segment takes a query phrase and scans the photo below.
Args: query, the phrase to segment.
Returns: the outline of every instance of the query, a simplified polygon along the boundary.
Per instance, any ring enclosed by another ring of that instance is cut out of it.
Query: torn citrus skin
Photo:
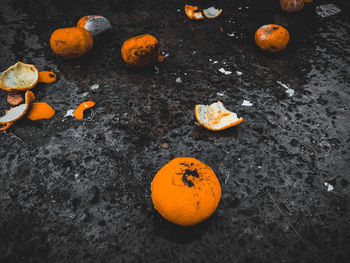
[[[30,64],[26,64],[19,61],[15,65],[11,66],[2,73],[0,77],[0,89],[10,92],[11,91],[23,91],[32,89],[38,83],[39,77],[39,73],[37,69],[34,65]]]
[[[75,117],[75,118],[80,120],[84,118],[83,117],[84,110],[88,109],[94,106],[95,106],[95,102],[93,101],[84,101],[86,102],[82,102],[76,109],[73,113]]]
[[[62,28],[55,30],[52,34],[50,38],[50,45],[54,53],[62,57],[69,59],[79,57],[85,54],[91,50],[94,43],[92,35],[86,29],[78,27],[72,27],[68,28]]]
[[[194,12],[198,10],[198,6],[194,6],[188,5],[186,3],[185,8],[185,13],[187,16],[188,17],[193,20],[199,20],[204,19],[203,14],[202,16],[202,12],[198,11],[199,12]]]
[[[30,108],[27,115],[28,119],[35,121],[35,120],[48,119],[52,118],[55,114],[55,110],[49,105],[45,102],[33,102],[32,104],[31,102]]]
[[[11,105],[16,106],[23,102],[25,100],[21,97],[23,96],[18,92],[8,92],[7,97],[7,102]]]
[[[214,131],[218,131],[226,129],[239,124],[243,121],[243,118],[238,118],[236,113],[227,110],[220,101],[217,102],[210,105],[196,105],[195,110],[195,115],[198,122],[204,127],[210,130]]]
[[[288,12],[296,12],[302,10],[304,6],[304,0],[280,0],[280,5],[282,10]]]
[[[155,208],[164,218],[173,223],[183,226],[191,226],[199,223],[211,216],[218,206],[221,196],[221,186],[213,170],[208,166],[196,159],[188,157],[180,157],[172,160],[161,168],[154,177],[151,186],[152,190],[152,200]]]
[[[163,62],[163,57],[160,53],[160,45],[157,39],[153,36],[149,34],[143,34],[145,35],[136,36],[129,39],[124,42],[121,50],[121,54],[124,61],[128,64],[135,67],[146,67],[154,64],[157,62]]]
[[[35,99],[34,93],[31,91],[27,91],[25,95],[25,103],[24,103],[9,110],[8,110],[4,116],[0,117],[0,124],[6,124],[10,122],[14,122],[16,121],[25,115],[28,110],[30,105]]]
[[[83,28],[90,32],[93,37],[103,33],[108,30],[112,28],[110,21],[106,18],[102,16],[98,15],[90,15],[82,17],[79,21],[78,20],[77,27]]]
[[[283,27],[279,25],[273,24],[269,24],[261,27],[256,31],[255,36],[255,41],[258,46],[263,50],[264,50],[275,53],[275,52],[279,52],[285,49],[286,48],[290,38],[289,32]]]
[[[203,10],[203,14],[206,18],[211,19],[216,18],[220,16],[222,12],[222,9],[217,9],[214,7],[210,7],[208,8]]]
[[[43,71],[39,72],[39,82],[50,84],[48,83],[52,83],[56,81],[56,74],[50,71]]]
[[[9,122],[5,124],[1,127],[0,126],[0,131],[5,131],[10,128],[13,124],[13,122]]]

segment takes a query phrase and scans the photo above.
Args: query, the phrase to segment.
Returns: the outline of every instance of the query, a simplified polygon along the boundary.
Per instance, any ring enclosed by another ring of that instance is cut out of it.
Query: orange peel
[[[90,32],[93,37],[94,37],[107,31],[112,28],[110,21],[106,18],[102,16],[98,15],[90,15],[82,17],[79,21],[78,20],[77,27],[83,28]]]
[[[12,126],[13,122],[9,122],[5,124],[1,127],[0,126],[0,131],[4,131],[8,129]]]
[[[213,6],[203,10],[203,14],[206,18],[211,19],[216,18],[221,15],[222,11],[222,9],[217,9]]]
[[[31,102],[30,108],[27,115],[28,119],[35,121],[35,120],[48,119],[52,118],[55,114],[55,110],[49,105],[45,102],[33,102],[32,104]]]
[[[195,110],[195,115],[197,120],[201,125],[210,130],[215,131],[223,130],[229,128],[238,124],[242,122],[244,118],[238,118],[236,113],[227,110],[222,103],[219,101],[210,105],[196,105]]]
[[[56,79],[56,74],[50,71],[42,71],[40,72],[39,73],[39,82],[46,83],[48,84],[51,83],[55,82],[57,78]]]
[[[77,107],[73,113],[76,119],[81,119],[79,120],[83,119],[83,116],[84,110],[88,109],[94,106],[95,106],[95,102],[93,101],[86,101],[84,102],[83,102]]]
[[[198,6],[187,5],[186,3],[185,8],[185,13],[187,16],[188,17],[193,20],[199,20],[204,19],[203,14],[202,16],[202,12],[198,11],[199,12],[195,12],[198,10]]]
[[[25,103],[24,103],[9,110],[8,110],[4,116],[0,117],[0,124],[6,124],[10,122],[14,122],[16,121],[25,115],[28,110],[30,105],[35,99],[34,93],[30,91],[27,91],[25,95]]]
[[[15,65],[11,66],[2,73],[0,77],[0,89],[7,91],[20,91],[29,90],[33,88],[38,82],[39,78],[39,73],[37,69],[34,65],[30,64],[26,64],[19,61]]]
[[[7,102],[11,105],[16,106],[23,102],[25,100],[22,97],[20,93],[16,92],[8,92],[7,97]]]

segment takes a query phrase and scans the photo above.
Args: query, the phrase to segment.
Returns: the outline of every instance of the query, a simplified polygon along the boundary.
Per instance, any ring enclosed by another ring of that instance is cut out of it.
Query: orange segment
[[[9,92],[7,96],[7,102],[11,105],[16,106],[20,104],[20,103],[24,101],[24,100],[21,95],[20,93],[16,92]]]
[[[48,71],[42,71],[40,72],[39,73],[39,82],[47,83],[48,84],[56,81],[56,77],[55,73]]]
[[[94,106],[95,104],[95,102],[93,101],[84,101],[86,102],[82,102],[76,109],[73,113],[76,119],[83,119],[83,114],[84,110],[88,109]]]
[[[227,110],[220,101],[217,102],[210,105],[196,105],[195,110],[195,115],[197,120],[201,125],[210,130],[215,131],[223,130],[236,125],[242,122],[244,118],[238,118],[236,113]]]
[[[221,186],[214,172],[210,167],[196,159],[187,157],[180,157],[172,160],[160,169],[153,179],[151,186],[152,190],[152,200],[155,208],[164,218],[173,223],[183,226],[191,226],[201,222],[211,216],[215,211],[219,203],[221,196]]]
[[[190,19],[195,20],[199,20],[204,19],[203,14],[202,16],[202,12],[198,11],[200,12],[194,12],[198,10],[198,6],[185,5],[185,13]]]
[[[34,121],[35,120],[48,119],[52,118],[55,114],[55,110],[49,105],[45,102],[33,102],[31,105],[30,109],[27,116],[29,119]]]

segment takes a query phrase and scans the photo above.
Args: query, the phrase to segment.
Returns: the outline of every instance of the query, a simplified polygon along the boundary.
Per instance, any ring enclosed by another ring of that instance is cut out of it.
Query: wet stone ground
[[[59,78],[54,84],[39,84],[33,89],[38,101],[44,101],[55,107],[56,115],[52,119],[33,122],[25,118],[15,123],[11,129],[0,133],[0,262],[309,262],[350,262],[350,178],[350,112],[349,66],[350,60],[350,4],[346,1],[316,0],[294,15],[281,12],[278,1],[215,1],[216,6],[224,9],[221,18],[196,22],[186,18],[183,11],[185,1],[81,1],[62,0],[58,1],[20,1],[2,0],[0,8],[0,72],[18,61],[35,64],[39,70],[54,70]],[[192,228],[181,228],[164,221],[154,209],[150,197],[150,184],[155,173],[173,157],[192,156],[212,167],[222,184],[222,199],[215,214],[205,222]],[[80,59],[64,60],[54,55],[49,46],[49,36],[56,28],[74,26],[79,18],[89,14],[101,14],[111,21],[113,30],[98,40],[89,54]],[[121,45],[127,38],[148,32],[157,37],[166,56],[164,63],[146,70],[132,70],[123,63],[120,53]],[[213,103],[219,99],[229,109],[246,119],[240,125],[221,132],[211,132],[198,125],[194,116],[194,105]],[[276,23],[286,27],[292,36],[288,49],[277,55],[267,54],[256,48],[253,37],[256,29],[266,23]],[[93,112],[88,112],[84,121],[64,117],[67,111],[88,98],[97,102]],[[314,12],[315,5],[334,2],[343,12],[323,19]],[[7,109],[6,92],[0,91],[0,111]],[[289,97],[280,81],[295,92]],[[200,8],[208,7],[215,2],[200,1]],[[219,72],[220,68],[234,72],[230,76]],[[254,106],[242,107],[243,100],[249,100]],[[328,192],[325,183],[329,183],[335,188]],[[91,90],[93,84],[99,84],[99,89]],[[168,143],[168,148],[161,147],[162,143]]]

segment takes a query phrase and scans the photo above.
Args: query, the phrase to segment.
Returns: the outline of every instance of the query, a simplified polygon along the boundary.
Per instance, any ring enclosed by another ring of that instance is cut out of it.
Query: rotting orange
[[[23,63],[19,61],[14,65],[10,67],[3,72],[0,77],[0,89],[7,91],[23,91],[31,89],[37,84],[39,79],[38,75],[39,75],[37,68],[34,65],[30,64]]]
[[[7,97],[7,102],[11,105],[16,106],[20,104],[20,103],[24,101],[24,100],[19,92],[8,92]]]
[[[50,71],[43,71],[39,72],[39,82],[50,84],[48,83],[52,83],[56,81],[56,74]]]
[[[30,108],[27,115],[28,119],[35,121],[35,120],[48,119],[52,118],[55,114],[55,110],[49,105],[45,102],[33,102],[32,104],[31,102]]]
[[[50,44],[52,49],[56,54],[65,58],[75,58],[83,55],[92,49],[93,45],[93,38],[91,34],[86,29],[78,27],[71,27],[69,28],[61,28],[54,31],[51,36],[50,40]]]
[[[84,110],[88,109],[94,106],[95,106],[95,102],[93,101],[86,101],[84,102],[83,102],[75,109],[73,113],[76,119],[83,119],[83,116]]]
[[[143,34],[145,35],[136,36],[129,39],[124,42],[121,50],[121,54],[124,61],[128,64],[135,67],[144,67],[155,64],[157,62],[162,62],[163,58],[160,53],[160,45],[157,39],[153,36],[149,34]]]
[[[243,118],[238,118],[236,113],[227,110],[222,103],[219,101],[210,105],[196,105],[195,110],[195,115],[197,120],[201,125],[210,130],[214,131],[218,131],[226,129],[241,123],[243,120]]]
[[[203,16],[202,13],[203,12],[197,11],[198,10],[198,6],[187,5],[186,3],[185,8],[185,13],[187,16],[188,17],[193,20],[200,20],[205,18]]]
[[[221,196],[221,186],[213,170],[208,166],[196,159],[188,157],[179,157],[172,160],[160,169],[153,179],[151,187],[152,189],[152,200],[155,208],[164,218],[173,223],[183,226],[191,226],[197,224],[210,217],[216,209],[219,203]]]
[[[281,51],[285,49],[288,43],[290,38],[289,33],[285,28],[279,25],[273,24],[269,24],[261,27],[256,31],[255,36],[255,41],[258,46],[263,50],[265,50],[271,52],[277,52]]]

